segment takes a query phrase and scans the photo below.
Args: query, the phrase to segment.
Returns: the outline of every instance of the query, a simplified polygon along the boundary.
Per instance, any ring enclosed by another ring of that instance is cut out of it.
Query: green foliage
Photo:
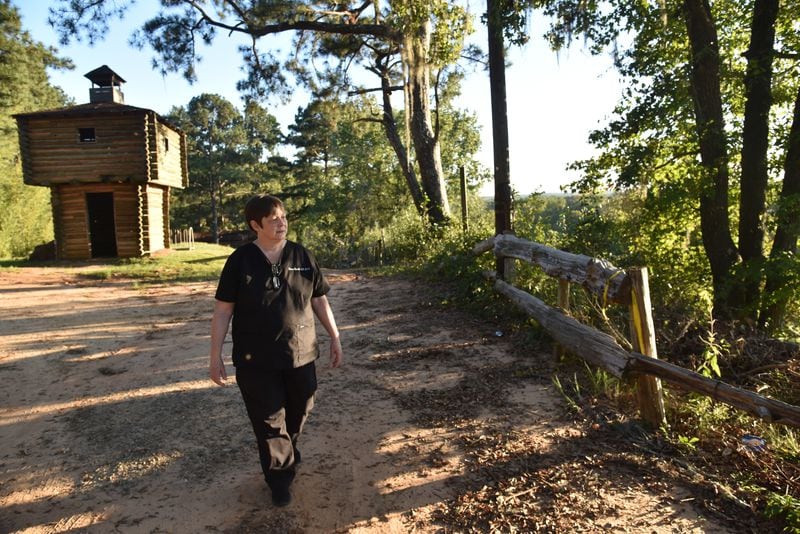
[[[776,335],[800,342],[800,323],[796,320],[800,315],[800,254],[784,251],[771,256],[764,265],[764,272],[767,277],[777,275],[782,282],[776,290],[763,296],[762,301],[763,305],[768,306],[778,303],[786,303],[786,308],[783,314],[783,319],[776,324],[769,324],[769,329]]]
[[[740,413],[727,405],[700,394],[689,394],[686,398],[675,399],[676,402],[664,402],[668,412],[668,421],[674,426],[674,430],[678,436],[684,433],[689,433],[701,439],[721,431],[739,418],[745,417]]]
[[[766,517],[775,517],[785,519],[786,526],[783,532],[800,533],[800,500],[788,494],[781,494],[770,492],[767,497],[767,503],[765,513]]]
[[[618,396],[622,388],[619,379],[604,370],[600,368],[590,366],[588,363],[584,362],[585,372],[591,392],[594,396],[602,396],[607,398],[614,399]]]
[[[276,166],[267,164],[265,160],[267,153],[276,147],[281,135],[276,119],[257,103],[249,101],[242,112],[220,95],[202,94],[192,99],[185,107],[174,108],[168,116],[169,120],[186,132],[187,138],[190,180],[187,189],[175,193],[171,207],[174,227],[192,227],[199,232],[210,232],[214,240],[220,231],[238,229],[243,225],[241,211],[247,198],[257,192],[278,192],[279,177],[275,173]]]
[[[434,253],[430,246],[440,247],[439,237],[459,232],[457,223],[444,232],[426,226],[415,208],[396,157],[386,138],[382,123],[373,119],[383,111],[370,96],[351,101],[315,100],[298,112],[287,139],[299,148],[292,170],[294,185],[287,192],[287,208],[293,219],[290,231],[313,250],[324,264],[332,266],[363,266],[415,261]],[[445,171],[449,178],[450,198],[458,196],[458,169],[462,166],[476,174],[469,174],[469,203],[470,223],[485,228],[481,222],[490,216],[474,193],[484,175],[474,158],[480,145],[474,116],[446,107],[440,112],[443,129],[448,135],[442,138]]]
[[[445,0],[395,0],[390,2],[392,9],[388,22],[403,35],[414,35],[419,33],[419,28],[426,23],[432,24],[431,47],[428,58],[433,66],[441,66],[456,62],[459,58],[465,37],[473,31],[471,17],[464,7],[456,3]]]
[[[771,451],[775,454],[789,461],[794,462],[800,461],[800,430],[777,425],[762,424],[761,428],[757,431],[767,442]]]
[[[139,46],[149,45],[158,58],[153,62],[167,72],[182,72],[187,79],[195,80],[196,42],[212,43],[219,29],[228,34],[240,33],[252,38],[252,46],[240,46],[246,76],[236,84],[241,93],[260,100],[289,95],[291,81],[308,89],[319,99],[335,98],[348,89],[363,95],[364,90],[350,72],[353,65],[377,75],[388,87],[404,85],[419,118],[407,124],[413,133],[414,147],[397,148],[395,158],[416,157],[418,176],[408,178],[409,182],[420,181],[428,196],[426,207],[433,223],[445,223],[449,216],[445,201],[447,193],[440,166],[440,134],[429,111],[434,107],[431,84],[448,76],[442,73],[460,58],[465,36],[472,31],[470,14],[461,4],[439,0],[430,1],[404,0],[386,3],[272,2],[253,2],[172,0],[162,2],[160,10],[134,33],[133,42]],[[102,35],[111,17],[121,17],[134,1],[112,2],[89,0],[63,0],[58,8],[51,10],[51,21],[65,42],[88,35],[92,39]],[[281,53],[263,44],[262,37],[283,32],[296,32],[291,52]],[[412,187],[418,207],[424,204],[417,187]],[[386,136],[396,139],[396,126]]]
[[[689,452],[694,452],[697,448],[697,443],[699,442],[699,438],[693,436],[689,437],[681,435],[679,434],[677,444],[678,442],[679,447]]]
[[[538,192],[525,197],[515,198],[514,213],[514,229],[517,236],[535,242],[553,246],[558,245],[564,236],[568,235],[568,229],[574,227],[577,214],[574,199],[569,197],[558,195],[545,195]]]
[[[562,383],[560,378],[558,375],[554,375],[552,379],[553,385],[565,401],[569,409],[575,413],[580,412],[581,408],[579,403],[580,399],[580,383],[577,378],[577,376],[574,377],[574,381],[572,387],[572,391],[568,391],[566,387]]]
[[[634,192],[631,225],[638,231],[628,233],[632,243],[630,251],[650,265],[687,264],[687,270],[697,274],[691,277],[671,277],[669,270],[657,271],[662,278],[654,283],[675,287],[681,279],[690,285],[688,301],[711,283],[708,263],[715,255],[716,239],[704,243],[701,237],[699,199],[710,196],[708,178],[701,165],[694,95],[713,88],[693,88],[691,55],[685,9],[678,4],[610,0],[588,3],[565,0],[539,0],[530,3],[551,18],[551,28],[546,37],[555,51],[568,47],[579,35],[593,54],[611,52],[625,88],[615,112],[605,127],[591,133],[590,140],[599,150],[596,156],[573,165],[583,176],[571,186],[572,191],[591,196],[609,190]],[[730,198],[720,198],[720,209],[706,215],[705,228],[736,236],[738,213],[725,207],[741,200],[738,189],[742,153],[750,149],[744,137],[747,56],[750,40],[754,5],[728,0],[709,3],[720,50],[720,89],[725,126],[722,138],[730,180]],[[775,190],[786,157],[787,137],[796,91],[797,54],[774,54],[769,132],[768,172],[767,209],[758,224],[768,228],[763,245],[767,250],[775,228],[778,195]],[[800,6],[796,0],[781,3],[775,30],[777,51],[797,51],[796,21]],[[717,288],[726,287],[719,279],[737,280],[747,272],[761,277],[759,260],[750,267],[715,276]],[[780,284],[780,295],[766,295],[766,302],[785,302],[783,295],[790,293],[789,300],[797,301],[797,287],[793,284]],[[739,315],[753,317],[760,302],[748,292],[749,302],[737,308]],[[591,230],[601,235],[607,228],[603,218],[587,219]],[[776,259],[772,269],[789,269],[793,267]],[[721,295],[715,295],[715,303],[719,304]]]
[[[49,189],[41,187],[27,186],[23,184],[16,123],[13,114],[60,107],[68,101],[63,92],[49,83],[46,68],[72,68],[71,64],[66,60],[57,57],[55,50],[33,40],[27,31],[23,31],[18,11],[8,0],[0,0],[0,96],[0,207],[0,258],[25,257],[38,245],[52,240],[53,234]]]
[[[0,164],[0,172],[3,176],[0,180],[0,203],[4,208],[0,211],[0,258],[23,258],[28,256],[37,245],[47,243],[53,239],[53,228],[49,188],[27,186],[22,183],[22,176],[18,169],[13,170],[17,172],[4,173],[4,165]],[[16,179],[18,183],[11,182]]]
[[[442,150],[442,165],[444,172],[451,206],[460,206],[460,174],[462,167],[467,178],[468,188],[473,192],[477,191],[481,185],[490,180],[489,170],[484,167],[477,161],[476,156],[481,147],[482,137],[476,114],[470,111],[454,108],[449,104],[440,100],[440,106],[438,113]]]
[[[702,361],[697,371],[704,376],[711,378],[722,378],[722,373],[719,364],[720,358],[730,351],[727,341],[723,339],[719,339],[717,334],[714,330],[714,321],[712,320],[706,335],[701,337],[700,340],[704,347],[701,357]]]
[[[316,101],[299,112],[290,137],[300,150],[294,166],[295,184],[289,193],[290,201],[287,206],[294,219],[293,228],[298,238],[315,250],[322,261],[331,265],[343,266],[364,261],[370,263],[368,250],[378,248],[386,229],[411,201],[396,159],[387,141],[380,123],[366,119],[378,112],[375,102],[366,98],[354,102]]]

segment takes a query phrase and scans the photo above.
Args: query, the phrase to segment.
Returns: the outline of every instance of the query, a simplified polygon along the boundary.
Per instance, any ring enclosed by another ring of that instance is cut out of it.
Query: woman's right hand
[[[210,379],[218,385],[224,387],[226,386],[227,374],[224,364],[221,357],[210,357],[209,374]]]

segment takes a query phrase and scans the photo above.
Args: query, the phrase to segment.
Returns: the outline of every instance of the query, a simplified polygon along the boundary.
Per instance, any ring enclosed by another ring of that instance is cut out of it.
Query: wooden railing
[[[494,281],[495,290],[507,297],[539,323],[558,344],[571,353],[619,378],[636,377],[640,413],[644,420],[657,427],[666,423],[660,378],[683,389],[703,394],[767,421],[800,428],[800,407],[795,406],[742,389],[658,359],[646,268],[619,269],[603,260],[570,253],[508,235],[498,235],[475,245],[473,251],[476,255],[492,251],[497,257],[505,260],[518,259],[541,267],[546,274],[559,280],[559,308],[553,307],[499,278],[495,272],[484,272],[487,278]],[[567,314],[570,284],[577,284],[601,298],[603,303],[614,303],[630,306],[632,351],[622,348],[613,337],[581,323]]]

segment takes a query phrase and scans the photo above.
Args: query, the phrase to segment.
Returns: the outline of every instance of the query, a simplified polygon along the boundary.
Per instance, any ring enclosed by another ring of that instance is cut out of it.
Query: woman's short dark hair
[[[276,209],[280,209],[285,212],[284,205],[280,199],[272,195],[263,194],[252,197],[245,205],[244,212],[248,229],[253,229],[249,221],[255,221],[260,228],[263,218],[272,215]]]

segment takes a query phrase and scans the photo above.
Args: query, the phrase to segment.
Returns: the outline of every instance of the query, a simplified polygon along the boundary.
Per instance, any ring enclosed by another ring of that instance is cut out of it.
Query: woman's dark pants
[[[242,395],[257,440],[261,465],[266,482],[273,492],[287,490],[295,475],[295,445],[306,419],[314,404],[314,396],[317,386],[315,364],[313,362],[299,368],[282,370],[236,369],[236,380]]]

